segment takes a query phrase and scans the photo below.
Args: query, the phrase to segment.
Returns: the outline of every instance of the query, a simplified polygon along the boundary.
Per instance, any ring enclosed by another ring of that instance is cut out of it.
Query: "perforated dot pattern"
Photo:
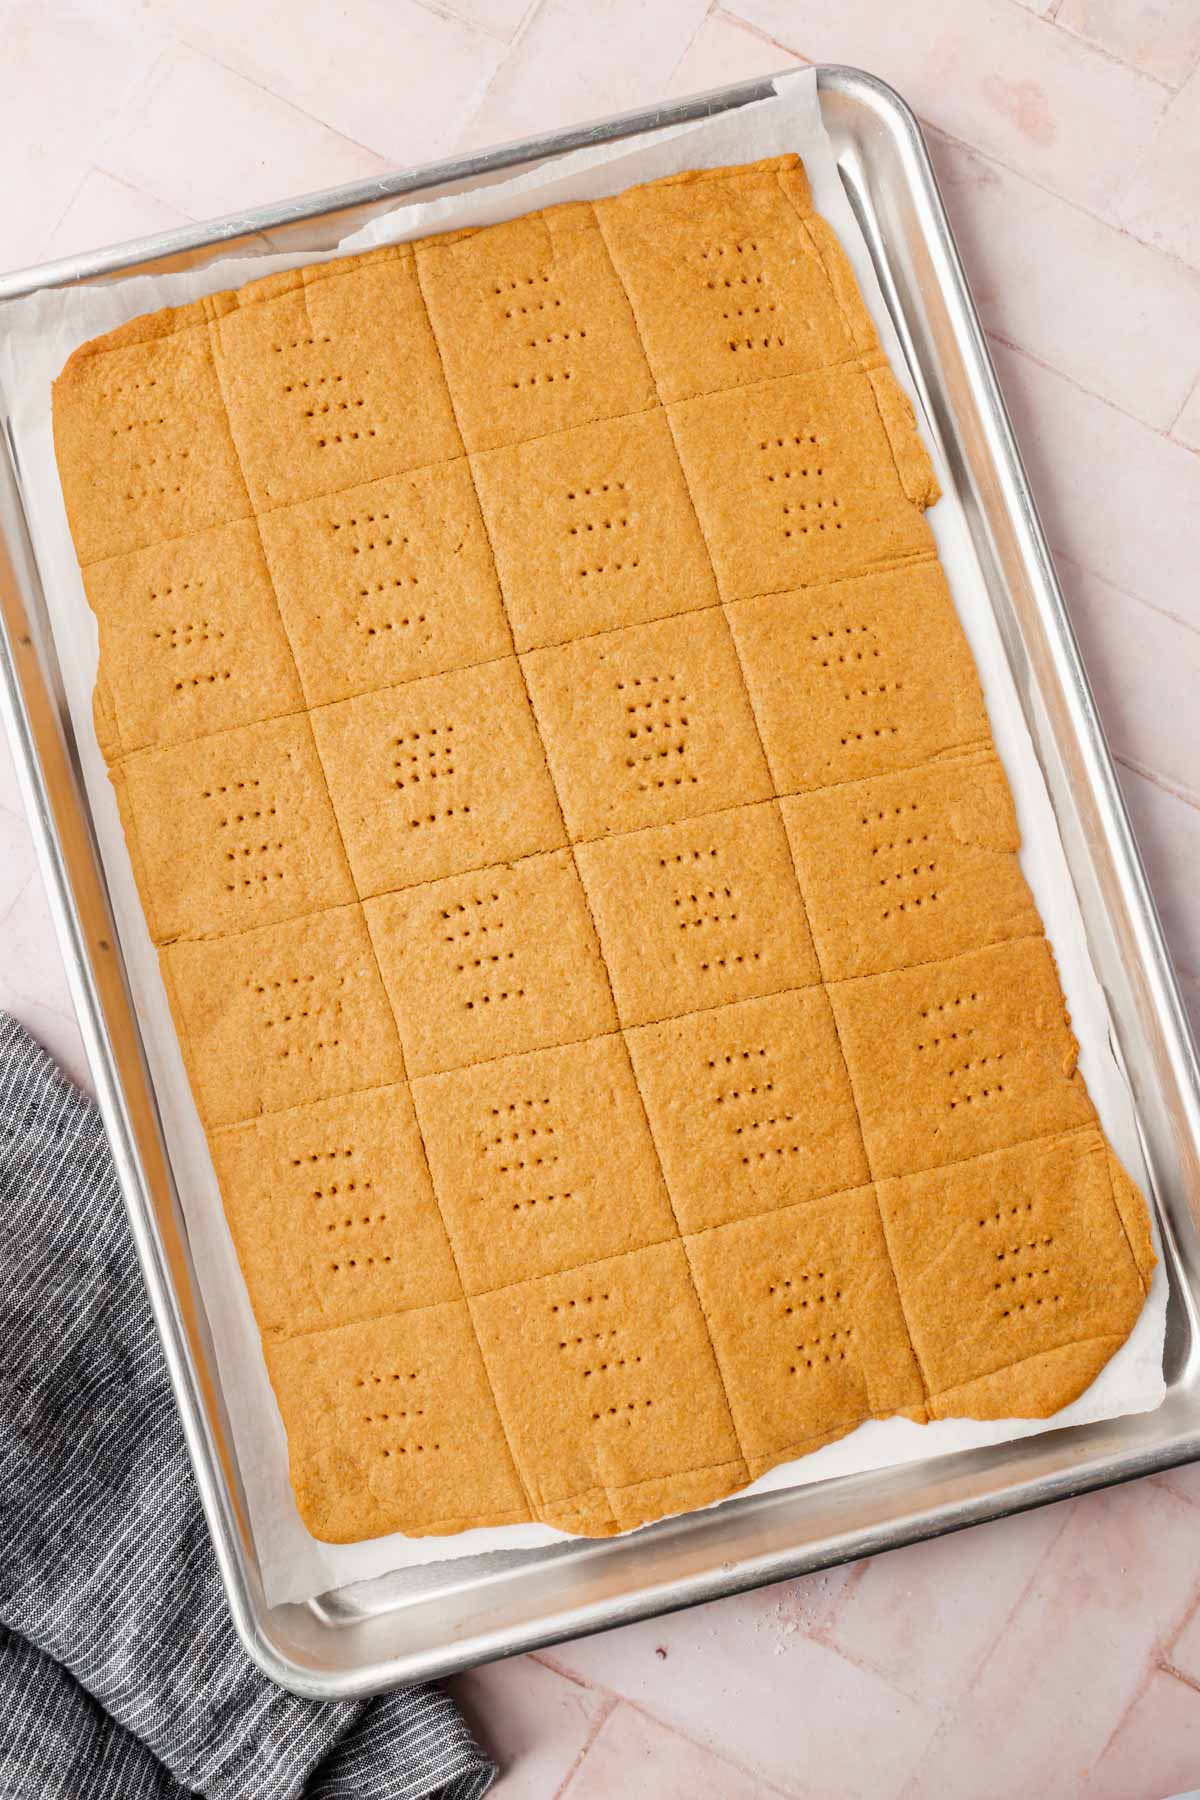
[[[672,796],[671,822],[687,821],[687,843],[657,860],[663,904],[689,975],[673,1016],[690,1017],[723,1002],[717,983],[751,976],[767,949],[743,929],[758,872],[733,866],[707,837],[697,718],[708,699],[688,658],[645,654],[608,680],[610,709],[622,734],[617,774],[630,797]],[[530,1371],[577,1420],[577,1451],[605,1491],[695,1472],[654,1466],[655,1435],[682,1397],[663,1381],[660,1348],[623,1298],[624,1257],[649,1254],[642,1245],[551,1272],[539,1328],[554,1333],[548,1366]],[[621,414],[593,373],[613,320],[565,255],[534,250],[532,239],[473,278],[480,327],[496,341],[497,391],[531,441],[563,429],[561,407],[596,389],[594,422]],[[706,215],[702,190],[687,274],[724,334],[718,342],[728,392],[750,393],[813,335],[813,322],[790,302],[768,232]],[[318,493],[322,539],[352,583],[350,625],[362,641],[421,635],[440,602],[408,520],[371,479],[351,488],[331,473],[329,493]],[[502,1196],[496,1229],[553,1239],[588,1203],[556,1096],[520,1072],[480,1122],[481,1163]],[[784,1043],[745,1033],[696,1066],[706,1117],[751,1193],[770,1170],[785,1205],[789,1167],[811,1164],[814,1120],[790,1099]],[[295,443],[341,472],[385,433],[369,381],[315,306],[307,324],[276,331],[261,379]],[[749,442],[750,476],[781,570],[808,546],[851,539],[858,528],[848,472],[853,452],[822,411],[816,424],[798,403],[788,429],[764,430]],[[907,717],[925,701],[916,677],[893,670],[879,621],[823,609],[819,594],[810,600],[806,653],[826,684],[838,746],[852,756],[867,746],[905,768]],[[509,1017],[535,994],[522,914],[506,900],[505,869],[528,859],[499,852],[467,871],[471,884],[432,921],[447,975],[448,1013]],[[353,1049],[358,1020],[347,1004],[349,977],[300,954],[284,972],[232,981],[229,995],[265,1064],[286,1065],[295,1107],[323,1092],[321,1070]],[[759,1302],[781,1328],[780,1405],[789,1409],[868,1353],[872,1312],[844,1271],[820,1259],[785,1271],[762,1269]],[[991,1031],[993,995],[976,983],[920,1008],[912,1065],[936,1069],[945,1120],[1006,1117],[1021,1104],[1020,1050]],[[439,1389],[445,1370],[377,1361],[353,1377],[351,1423],[403,1526],[405,1493],[454,1449]],[[655,499],[631,465],[563,483],[556,534],[570,579],[582,587],[637,580]],[[309,1182],[331,1293],[381,1277],[398,1257],[388,1208],[346,1141],[294,1161]],[[418,724],[397,722],[386,738],[385,771],[403,837],[423,842],[474,818],[478,800],[459,786],[470,719],[449,705]],[[206,446],[171,435],[176,401],[150,376],[111,387],[106,435],[122,456],[121,501],[134,517],[204,479]],[[1014,1206],[979,1213],[976,1235],[999,1344],[1027,1321],[1070,1312],[1055,1231]],[[873,870],[874,928],[893,934],[953,907],[953,889],[920,802],[860,812]],[[281,884],[288,836],[269,782],[235,770],[203,789],[231,896]],[[236,681],[228,634],[199,580],[170,619],[151,628],[154,654],[179,665],[174,694]],[[469,404],[449,342],[450,312],[424,248],[415,250],[422,339],[455,413],[455,438]],[[749,1478],[752,1460],[722,1377],[720,1345],[698,1377],[697,1410],[720,1421],[733,1449],[711,1457],[727,1492]],[[827,274],[822,302],[855,352],[838,375],[868,393],[882,359]],[[729,591],[711,610],[763,768],[773,764],[751,682],[728,622]],[[899,488],[877,504],[907,512],[919,442],[884,419]],[[639,332],[637,304],[589,216],[588,250]],[[529,700],[563,829],[552,849],[581,867],[544,728]],[[851,1097],[862,1072],[840,1038],[827,1081]],[[350,783],[326,772],[321,804],[330,804],[345,835]],[[657,1119],[633,1073],[656,1179],[663,1179]],[[529,697],[531,659],[481,652],[470,669],[504,661]],[[473,478],[471,455],[495,447],[474,427],[453,461]],[[503,789],[510,749],[498,730],[492,781]],[[788,791],[774,780],[752,802],[775,810]],[[377,926],[370,936],[373,980],[386,968]],[[796,967],[774,991],[785,995],[812,982]],[[179,1016],[195,1021],[202,997],[183,993]],[[429,1083],[467,1068],[448,1060],[429,1071]],[[520,1431],[510,1400],[499,1408],[508,1432]],[[525,1479],[530,1514],[550,1514]],[[381,897],[358,879],[355,906]],[[194,1066],[205,1053],[198,1028],[188,1046]],[[413,1078],[421,1109],[437,1100]],[[700,1306],[684,1257],[689,1305]],[[637,829],[619,821],[599,839]]]

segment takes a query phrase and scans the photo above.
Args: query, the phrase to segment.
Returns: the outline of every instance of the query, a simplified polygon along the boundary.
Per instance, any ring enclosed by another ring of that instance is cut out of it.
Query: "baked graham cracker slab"
[[[55,436],[70,524],[101,639],[95,721],[287,1433],[297,1502],[310,1531],[333,1542],[535,1520],[600,1536],[718,1498],[873,1418],[1049,1416],[1082,1392],[1134,1327],[1154,1264],[1146,1206],[1108,1148],[1081,1076],[1053,958],[1018,862],[1019,830],[973,664],[922,512],[938,498],[932,469],[841,251],[795,158],[780,157],[295,271],[132,323],[79,349],[54,385]]]

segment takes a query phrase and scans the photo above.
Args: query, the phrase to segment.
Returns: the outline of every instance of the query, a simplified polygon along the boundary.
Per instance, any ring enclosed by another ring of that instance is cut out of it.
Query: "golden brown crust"
[[[287,1433],[296,1500],[309,1530],[333,1542],[539,1520],[600,1537],[715,1499],[874,1418],[1048,1416],[1081,1392],[1133,1327],[1154,1266],[1148,1212],[1097,1127],[1049,949],[1018,863],[1018,828],[973,665],[922,513],[937,497],[935,474],[848,266],[794,156],[733,169],[693,171],[604,200],[299,269],[134,321],[76,351],[54,387],[55,440],[71,526],[101,638],[95,721]]]

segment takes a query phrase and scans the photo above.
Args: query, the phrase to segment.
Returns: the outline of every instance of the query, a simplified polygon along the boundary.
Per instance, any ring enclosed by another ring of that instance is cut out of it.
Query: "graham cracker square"
[[[939,564],[927,559],[855,579],[737,602],[726,610],[777,789],[783,793],[830,786],[930,761],[960,747],[991,741],[979,678]]]
[[[723,598],[729,600],[829,581],[932,552],[932,536],[919,510],[937,497],[936,484],[914,432],[910,445],[923,460],[927,478],[909,494],[869,374],[847,368],[782,379],[673,404],[668,414]]]
[[[434,1181],[467,1293],[475,1293],[615,1255],[678,1235],[623,1040],[611,1036],[504,1059],[419,1081],[413,1089]]]
[[[517,661],[510,657],[484,666],[451,672],[337,703],[312,714],[313,728],[359,894],[366,896],[557,847],[565,841],[563,823]]]
[[[689,1234],[859,1185],[870,1178],[853,1099],[829,1003],[822,988],[816,987],[742,1002],[627,1032],[631,1056],[681,1230]]]
[[[782,1461],[798,1457],[856,1428],[862,1421],[910,1411],[923,1416],[924,1388],[908,1335],[873,1189],[869,1186],[728,1224],[687,1239],[688,1255],[752,1478]]]
[[[569,645],[530,652],[521,659],[571,838],[585,839],[679,819],[771,796],[772,786],[724,617],[718,608],[628,628]]]
[[[614,270],[590,205],[573,203],[493,227],[425,241],[417,250],[417,267],[467,449],[472,451],[498,447],[650,407],[658,398],[626,297]]]
[[[664,412],[658,409],[571,430],[471,458],[519,651],[716,604],[716,585]]]
[[[351,905],[229,938],[169,944],[159,954],[201,1118],[212,1128],[365,1088],[396,1083],[404,1074],[400,1045],[360,906]]]
[[[266,1338],[313,1331],[459,1297],[461,1287],[428,1172],[410,1092],[403,1083],[344,1096],[261,1118],[213,1133],[211,1148],[226,1213],[259,1328]]]
[[[265,1345],[268,1367],[287,1434],[292,1477],[301,1516],[312,1535],[327,1542],[351,1542],[402,1531],[411,1536],[454,1533],[478,1523],[516,1523],[529,1517],[464,1303],[458,1300]]]
[[[578,846],[576,858],[607,961],[622,1025],[636,1025],[818,981],[820,976],[777,803],[769,802]]]
[[[877,347],[863,308],[845,309],[826,266],[835,248],[815,230],[807,179],[795,159],[783,159],[719,171],[697,171],[637,188],[598,203],[597,210],[613,260],[627,290],[662,397],[666,402],[827,367]]]
[[[1019,829],[1003,768],[993,750],[982,748],[923,767],[785,800],[782,809],[824,976],[831,981],[937,961],[983,945],[1037,934],[1040,918],[1018,861]]]
[[[112,705],[112,729],[101,741],[107,756],[197,737],[302,709],[304,700],[253,520],[244,520],[89,565],[84,572],[85,588],[99,625],[101,663]]]
[[[266,513],[261,521],[263,542],[309,705],[317,706],[419,677],[490,660],[511,650],[511,640],[468,464],[462,459]]]
[[[470,1064],[611,1032],[618,1025],[603,962],[570,851],[561,851],[454,877],[368,901],[364,910],[399,1025],[410,1072],[415,1076],[443,1072]]]
[[[654,1512],[675,1510],[718,1497],[747,1478],[682,1243],[676,1240],[505,1289],[472,1300],[471,1309],[507,1435],[535,1516],[562,1528],[602,1535],[631,1527],[646,1517],[647,1489],[654,1490]],[[680,1478],[678,1502],[672,1506],[672,1486]]]
[[[462,446],[421,295],[411,246],[399,246],[294,274],[292,287],[262,296],[253,288],[222,298],[227,306],[214,326],[219,364],[233,433],[255,508],[261,512],[459,456]]]
[[[931,1391],[930,1410],[934,1417],[1045,1417],[1082,1393],[1129,1334],[1146,1294],[1114,1198],[1109,1152],[1099,1131],[1090,1127],[1070,1135],[1024,1144],[942,1169],[879,1183],[880,1202],[909,1325]]]
[[[128,327],[117,342],[101,340],[99,350],[85,345],[72,356],[53,386],[55,449],[75,547],[81,565],[172,539],[250,514],[251,508],[226,417],[207,328],[200,307],[154,316],[164,327],[161,335],[134,336]]]
[[[306,716],[300,713],[129,756],[112,775],[135,852],[143,901],[154,941],[242,932],[354,900],[354,889]]]
[[[1040,935],[975,951],[936,964],[832,985],[829,992],[846,1056],[872,1169],[877,1179],[937,1166],[1091,1122],[1094,1113],[1076,1063],[1078,1046],[1071,1031],[1051,951]]]

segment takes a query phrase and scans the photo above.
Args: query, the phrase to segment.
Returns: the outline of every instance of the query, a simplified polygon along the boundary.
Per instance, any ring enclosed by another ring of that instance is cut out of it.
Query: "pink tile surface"
[[[250,6],[243,0],[161,0],[161,10],[188,44],[243,76],[263,94],[278,97],[356,144],[400,164],[432,160],[448,151],[505,57],[505,43],[466,18],[447,17],[411,0],[305,0],[302,29],[297,29],[294,0],[265,0]],[[335,155],[335,151],[297,142],[293,123],[268,140],[260,118],[259,129],[276,154]],[[496,25],[515,30],[525,6],[491,1]]]
[[[1139,1691],[1164,1629],[1173,1630],[1186,1611],[1200,1572],[1200,1543],[1190,1511],[1168,1491],[1147,1485],[1109,1490],[1074,1510],[960,1704],[943,1723],[907,1790],[906,1800],[974,1793],[1042,1794],[1047,1770],[1056,1771],[1059,1793],[1078,1793]],[[980,1787],[990,1771],[997,1785]]]
[[[799,66],[802,59],[728,14],[717,11],[709,14],[687,47],[668,84],[668,91],[673,95],[691,94],[740,81],[777,73],[790,67]]]
[[[1166,1671],[1154,1670],[1122,1718],[1102,1753],[1081,1779],[1079,1791],[1090,1800],[1159,1800],[1193,1790],[1200,1777],[1200,1695],[1195,1688]]]
[[[795,4],[795,0],[741,0],[731,9],[810,61],[844,62],[869,69],[898,87],[920,117],[1069,198],[1099,209],[1128,174],[1130,160],[1147,146],[1170,96],[1160,84],[1048,24],[1010,0],[926,0],[916,9],[879,0],[839,0],[839,5]]]
[[[568,1800],[611,1800],[622,1792],[653,1794],[656,1800],[763,1800],[786,1792],[672,1732],[651,1717],[625,1704],[618,1705],[604,1722],[584,1762],[562,1790]]]
[[[972,291],[987,329],[1063,373],[1084,388],[1153,427],[1170,427],[1200,374],[1200,273],[1113,229],[1089,213],[940,134],[931,134],[930,148],[951,221],[971,279]],[[1174,358],[1163,355],[1164,342],[1178,347]],[[1089,270],[1087,283],[1079,281],[1080,268]]]
[[[1196,904],[1196,878],[1200,863],[1200,811],[1153,780],[1119,764],[1121,785],[1167,939],[1179,972],[1200,978],[1200,916]],[[1200,1019],[1193,1008],[1193,1028],[1200,1037]]]
[[[1200,458],[1077,386],[1074,381],[995,341],[992,347],[997,370],[1052,548],[1128,591],[1200,627],[1200,593],[1194,576],[1200,560]]]
[[[918,1701],[936,1693],[943,1708],[955,1705],[968,1690],[979,1666],[1001,1636],[1022,1594],[1036,1578],[1070,1518],[1065,1509],[1051,1508],[1029,1517],[999,1522],[988,1531],[986,1556],[981,1558],[975,1536],[952,1536],[914,1547],[905,1553],[903,1579],[899,1579],[891,1558],[872,1559],[857,1571],[822,1635],[829,1647],[873,1670]]]
[[[1140,237],[1194,265],[1200,264],[1200,212],[1195,199],[1200,187],[1200,69],[1171,100],[1145,153],[1134,163],[1132,178],[1121,189],[1113,210],[1118,221]]]
[[[66,0],[12,0],[4,16],[3,103],[0,107],[0,165],[6,173],[0,184],[0,261],[7,270],[40,256],[47,232],[66,209],[88,168],[99,157],[120,110],[138,91],[159,51],[160,41],[153,29],[139,30],[135,18],[119,8],[79,8]]]
[[[450,0],[450,3],[438,5],[438,11],[479,26],[508,42],[512,40],[523,22],[534,11],[536,0]]]
[[[825,1643],[792,1616],[780,1618],[775,1609],[776,1596],[771,1590],[730,1603],[719,1603],[556,1648],[547,1659],[591,1683],[630,1698],[683,1735],[765,1775],[790,1794],[806,1796],[898,1793],[920,1762],[940,1721],[938,1703],[930,1693],[916,1700],[891,1681]],[[848,1720],[869,1720],[873,1725],[847,1742]]]
[[[95,167],[89,170],[65,211],[44,243],[44,253],[52,257],[127,241],[189,223],[189,216],[177,208]]]
[[[999,367],[1188,1003],[1200,1026],[1200,244],[1200,7],[1192,0],[735,0],[325,0],[308,7],[227,0],[1,0],[0,266],[60,254],[443,153],[779,69],[799,57],[855,62],[892,79],[932,127],[934,154]],[[1200,1784],[1200,1467],[464,1676],[453,1688],[504,1767],[501,1800],[748,1800],[754,1795],[936,1800],[1155,1800]],[[81,1045],[10,761],[0,744],[0,1004],[16,1012],[81,1080]]]
[[[1059,575],[1110,746],[1115,755],[1136,769],[1158,777],[1194,806],[1200,805],[1200,705],[1200,630],[1133,598],[1065,557],[1058,558]]]
[[[1080,35],[1126,63],[1174,87],[1180,85],[1200,61],[1200,11],[1191,0],[1063,0],[1055,15],[1058,25]]]
[[[254,82],[180,43],[165,50],[136,106],[129,108],[116,128],[102,160],[106,172],[195,219],[209,218],[227,209],[253,206],[279,196],[366,178],[388,167],[383,157],[342,136],[286,101],[266,92]]]
[[[1200,1603],[1193,1602],[1192,1610],[1179,1631],[1166,1647],[1170,1666],[1173,1670],[1195,1684],[1200,1685]]]
[[[462,141],[468,146],[513,141],[539,130],[607,115],[653,101],[666,90],[672,71],[708,12],[707,0],[655,0],[655,4],[626,4],[624,0],[592,0],[583,6],[575,0],[541,0],[520,36],[519,53],[504,64],[466,130]]]
[[[558,1673],[530,1656],[471,1671],[447,1684],[473,1729],[501,1767],[501,1778],[492,1791],[498,1800],[545,1800],[562,1792],[616,1705],[616,1699]]]
[[[1181,1466],[1151,1478],[1154,1484],[1161,1485],[1189,1504],[1200,1509],[1200,1463]]]
[[[1200,383],[1197,383],[1173,425],[1172,434],[1176,439],[1195,451],[1200,451]]]

